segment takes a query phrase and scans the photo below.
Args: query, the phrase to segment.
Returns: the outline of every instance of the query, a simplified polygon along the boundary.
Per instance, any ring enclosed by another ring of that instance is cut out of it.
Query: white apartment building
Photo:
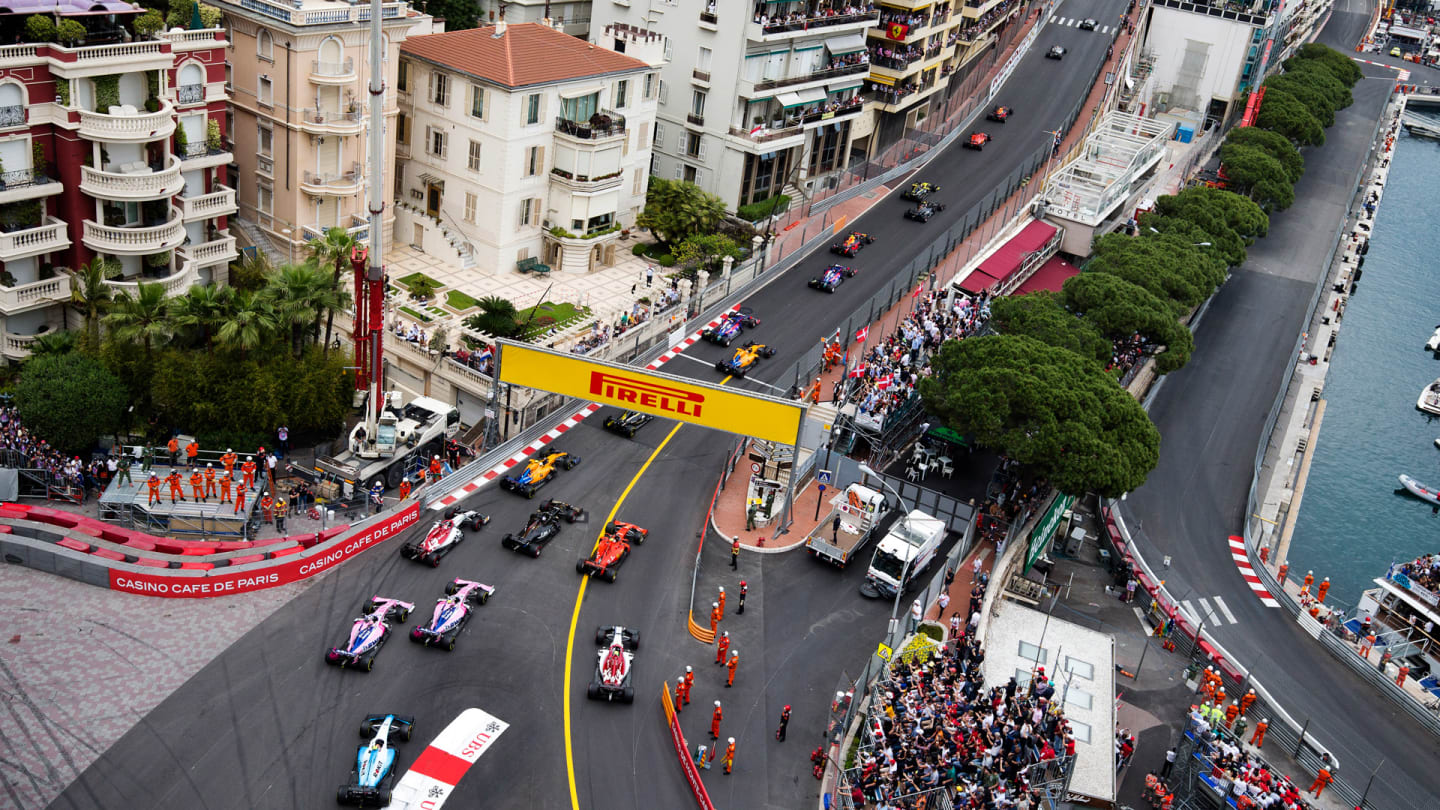
[[[557,272],[579,272],[614,263],[620,228],[631,228],[645,205],[659,74],[648,62],[582,41],[539,23],[501,24],[495,26],[409,38],[402,46],[398,85],[401,105],[397,129],[396,241],[416,245],[423,251],[487,273],[512,272],[522,260],[537,259]],[[659,40],[647,52],[659,58]]]
[[[503,20],[511,24],[531,22],[544,23],[548,20],[551,26],[573,36],[584,38],[588,35],[592,4],[590,0],[478,0],[481,25],[493,25]]]
[[[656,176],[690,181],[718,196],[731,208],[763,200],[785,189],[792,195],[846,166],[854,128],[866,113],[860,90],[869,71],[866,35],[878,22],[880,12],[856,2],[849,7],[839,0],[797,0],[764,4],[686,0],[645,3],[595,2],[591,22],[591,40],[622,52],[657,35],[664,38],[666,63],[663,68],[652,170]]]

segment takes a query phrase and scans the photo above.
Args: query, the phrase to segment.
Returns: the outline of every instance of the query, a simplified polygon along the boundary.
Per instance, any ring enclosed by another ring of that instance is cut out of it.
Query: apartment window
[[[663,125],[657,122],[655,125],[655,131],[654,138],[656,143],[662,143],[665,135],[665,129]],[[641,148],[644,148],[643,143]]]
[[[271,79],[267,76],[263,76],[258,80],[257,96],[257,100],[259,104],[267,106],[273,106],[272,96],[273,92]]]
[[[408,145],[410,140],[409,136],[410,122],[406,113],[402,111],[397,114],[396,135],[397,144]]]
[[[697,184],[699,179],[699,174],[697,168],[692,166],[684,166],[683,180],[688,183]]]
[[[621,80],[616,83],[614,98],[614,104],[617,109],[622,109],[628,106],[628,100],[629,80]]]
[[[441,130],[427,127],[427,136],[426,145],[428,153],[434,156],[444,158],[446,155],[446,148],[447,134]]]
[[[521,205],[519,213],[519,227],[528,227],[539,222],[539,208],[540,200],[537,198],[526,198],[521,201]]]
[[[531,125],[538,124],[540,120],[540,110],[541,94],[532,94],[526,97],[526,124]]]
[[[472,84],[471,91],[470,115],[475,118],[480,119],[484,119],[484,88]]]
[[[479,173],[481,170],[481,143],[470,139],[468,149],[468,157],[467,166],[470,171]]]
[[[478,199],[476,194],[472,192],[466,192],[464,206],[464,221],[473,224],[475,220]]]
[[[642,151],[647,148],[647,132],[643,128],[637,131],[637,149]]]
[[[409,61],[402,61],[398,64],[397,79],[397,87],[400,92],[408,92],[408,85]]]
[[[273,203],[273,188],[269,182],[262,181],[257,183],[257,209],[262,213],[267,215],[272,213]]]
[[[644,75],[644,82],[643,86],[644,94],[644,98],[649,99],[654,97],[656,75],[652,73]]]
[[[258,135],[257,139],[258,145],[258,155],[264,157],[271,157],[273,153],[273,129],[270,124],[262,122],[257,125]]]
[[[692,115],[703,117],[705,110],[706,98],[707,94],[703,91],[695,90],[692,95]]]
[[[271,35],[268,31],[262,30],[257,37],[257,55],[259,58],[273,62],[273,39]]]
[[[659,81],[658,99],[659,103],[663,105],[668,103],[668,88],[666,83],[663,79]]]
[[[437,72],[431,73],[431,97],[433,102],[437,105],[444,107],[448,105],[449,89],[449,78],[447,74]]]
[[[695,69],[704,72],[709,72],[711,68],[712,50],[707,47],[701,46],[698,51],[696,67]]]
[[[637,168],[633,170],[632,189],[632,195],[637,196],[641,195],[643,190],[643,173],[641,169]]]
[[[600,110],[599,99],[599,93],[591,93],[579,97],[562,99],[562,107],[561,112],[564,119],[570,121],[583,122],[588,121]]]
[[[684,151],[686,155],[696,158],[704,158],[704,152],[702,138],[699,134],[691,132],[686,132],[685,136]]]
[[[545,148],[542,146],[533,146],[528,149],[527,156],[526,177],[532,177],[537,175],[543,172]]]

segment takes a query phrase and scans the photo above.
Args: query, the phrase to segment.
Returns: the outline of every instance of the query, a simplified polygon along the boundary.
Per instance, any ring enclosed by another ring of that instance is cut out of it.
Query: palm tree
[[[271,276],[264,292],[273,309],[277,325],[289,327],[292,349],[298,357],[303,350],[304,334],[307,328],[314,323],[318,329],[318,316],[327,300],[326,293],[331,284],[330,276],[316,267],[305,265],[283,266],[276,274]]]
[[[248,351],[261,345],[276,329],[277,324],[267,297],[261,293],[243,290],[237,292],[232,299],[232,304],[227,318],[217,331],[216,338],[222,345],[239,350],[242,360]]]
[[[185,295],[172,299],[169,303],[169,316],[173,325],[179,330],[186,330],[199,337],[208,351],[213,345],[214,332],[223,321],[234,296],[233,288],[199,284],[191,286]]]
[[[102,258],[97,255],[72,274],[71,302],[84,313],[86,335],[92,345],[98,342],[99,316],[111,305],[113,298],[113,290],[105,279],[105,264]]]
[[[319,267],[333,267],[332,287],[341,292],[345,292],[341,283],[341,278],[350,260],[353,251],[360,243],[343,228],[333,227],[326,230],[322,239],[312,241],[307,245],[312,258]],[[327,354],[331,338],[335,311],[339,306],[327,307],[324,343]]]
[[[44,355],[61,355],[69,353],[75,350],[78,344],[79,333],[72,331],[66,330],[43,334],[37,337],[31,346],[31,357],[36,357]]]
[[[168,306],[163,285],[156,283],[140,282],[133,297],[128,291],[122,292],[116,297],[112,311],[104,317],[105,322],[118,340],[127,341],[139,340],[143,345],[146,356],[150,356],[153,340],[164,340],[170,333],[170,323],[168,317]]]

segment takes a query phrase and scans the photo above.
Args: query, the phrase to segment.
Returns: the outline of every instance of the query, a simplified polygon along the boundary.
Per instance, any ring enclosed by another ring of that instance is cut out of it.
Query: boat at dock
[[[1411,135],[1436,139],[1440,139],[1440,122],[1435,121],[1434,119],[1412,115],[1406,115],[1402,120],[1402,124]]]
[[[1400,474],[1399,479],[1402,486],[1413,495],[1419,498],[1435,505],[1440,506],[1440,493],[1433,489],[1422,484],[1415,479],[1405,474]]]
[[[1440,325],[1437,325],[1435,331],[1425,345],[1426,349],[1432,352],[1440,351]]]
[[[1418,397],[1416,405],[1417,409],[1433,415],[1440,415],[1440,378],[1424,388]]]
[[[1370,632],[1377,637],[1376,647],[1390,651],[1392,657],[1387,674],[1393,678],[1400,663],[1409,666],[1410,676],[1418,686],[1435,697],[1440,697],[1440,684],[1435,677],[1440,671],[1440,647],[1435,636],[1440,634],[1440,582],[1436,581],[1436,557],[1429,555],[1408,563],[1393,563],[1382,577],[1373,579],[1376,587],[1364,591],[1353,614],[1343,620],[1345,628],[1357,636],[1363,635],[1363,617],[1371,617]]]

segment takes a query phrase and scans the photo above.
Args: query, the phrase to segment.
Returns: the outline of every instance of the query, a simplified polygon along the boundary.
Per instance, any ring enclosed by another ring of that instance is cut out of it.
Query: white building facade
[[[614,264],[620,229],[632,227],[645,204],[659,79],[649,63],[589,44],[541,24],[502,25],[410,38],[401,48],[401,107],[397,135],[396,240],[485,273],[512,272],[525,260],[537,260],[557,272],[580,272]]]

